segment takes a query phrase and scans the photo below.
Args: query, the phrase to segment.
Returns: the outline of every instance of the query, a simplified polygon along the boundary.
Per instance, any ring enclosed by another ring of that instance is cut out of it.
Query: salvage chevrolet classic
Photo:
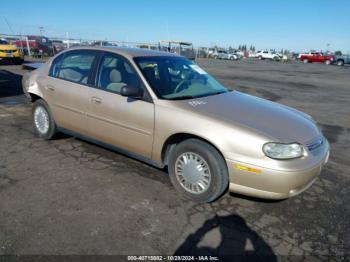
[[[220,197],[228,190],[250,196],[273,199],[283,199],[296,195],[309,187],[320,173],[323,165],[327,162],[329,153],[329,144],[316,124],[310,116],[289,107],[225,88],[211,76],[193,62],[175,54],[141,49],[102,47],[83,47],[67,50],[54,57],[41,67],[22,78],[24,91],[33,104],[32,116],[34,128],[37,135],[45,139],[51,139],[60,131],[94,142],[161,168],[167,167],[172,184],[184,196],[196,202],[210,202]]]

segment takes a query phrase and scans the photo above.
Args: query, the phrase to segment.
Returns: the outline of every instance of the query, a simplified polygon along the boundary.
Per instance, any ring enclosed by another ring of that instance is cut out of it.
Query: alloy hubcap
[[[41,106],[40,106],[36,108],[34,112],[34,121],[36,128],[41,134],[45,134],[48,132],[49,128],[49,117],[47,112],[45,108]]]
[[[210,171],[209,166],[205,160],[199,155],[195,153],[191,152],[187,152],[180,155],[177,159],[175,163],[175,171],[176,177],[181,186],[187,191],[193,194],[200,194],[206,191],[209,187],[211,180],[211,175]]]

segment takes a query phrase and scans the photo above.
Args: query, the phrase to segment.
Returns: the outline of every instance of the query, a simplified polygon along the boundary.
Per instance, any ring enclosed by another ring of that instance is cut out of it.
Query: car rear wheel
[[[258,59],[261,60],[263,59],[262,56],[259,56]]]
[[[326,65],[330,65],[331,63],[331,61],[330,60],[326,60],[325,63]]]
[[[39,99],[34,102],[32,112],[32,118],[34,129],[36,135],[44,139],[48,140],[53,139],[57,132],[57,127],[53,119],[48,105],[44,100],[40,99]]]
[[[305,63],[309,63],[309,60],[308,59],[304,59],[303,62]]]
[[[344,65],[344,61],[342,60],[338,60],[337,63],[338,66],[343,66]]]
[[[168,166],[170,178],[173,185],[184,197],[193,201],[201,203],[211,202],[221,196],[225,191],[227,189],[229,180],[226,162],[218,151],[210,145],[198,139],[188,139],[177,145],[171,153]]]

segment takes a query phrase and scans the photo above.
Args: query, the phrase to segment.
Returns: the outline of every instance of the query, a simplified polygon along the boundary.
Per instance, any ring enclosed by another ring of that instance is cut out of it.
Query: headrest
[[[113,69],[112,71],[111,69],[110,76],[110,82],[121,82],[122,80],[121,74],[117,69]]]

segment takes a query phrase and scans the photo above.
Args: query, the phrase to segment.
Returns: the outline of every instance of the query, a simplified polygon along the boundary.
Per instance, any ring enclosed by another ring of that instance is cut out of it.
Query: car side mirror
[[[122,96],[134,98],[142,98],[143,94],[143,90],[141,88],[133,86],[127,85],[122,87],[120,93]]]

